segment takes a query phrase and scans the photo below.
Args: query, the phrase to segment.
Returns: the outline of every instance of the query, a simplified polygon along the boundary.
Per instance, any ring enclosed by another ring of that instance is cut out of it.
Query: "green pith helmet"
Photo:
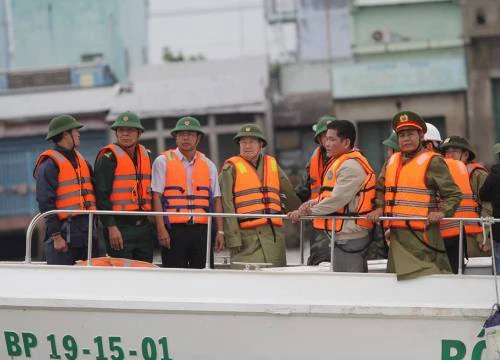
[[[139,130],[144,131],[144,127],[142,125],[141,120],[138,115],[132,112],[128,111],[125,112],[121,113],[120,113],[115,121],[111,126],[111,130],[115,130],[119,127],[128,128],[134,128]]]
[[[318,136],[327,131],[327,125],[331,122],[336,120],[337,119],[333,116],[325,115],[318,120],[317,124],[313,125],[312,129],[316,132],[315,133],[314,141],[319,144]]]
[[[242,126],[238,132],[234,137],[233,140],[236,144],[239,144],[239,139],[243,137],[254,137],[259,139],[263,141],[264,145],[263,144],[264,148],[267,144],[267,141],[262,130],[258,125],[251,123]]]
[[[382,142],[383,144],[384,145],[394,150],[399,152],[400,150],[398,143],[398,141],[397,134],[393,131],[389,137]]]
[[[201,126],[199,120],[194,117],[188,116],[187,116],[180,118],[177,122],[175,128],[171,130],[171,134],[174,138],[177,132],[182,131],[187,131],[196,132],[202,135],[203,137],[204,133],[201,128]]]
[[[445,149],[450,147],[457,148],[468,151],[470,155],[468,161],[472,161],[476,156],[475,152],[472,148],[469,143],[465,138],[458,136],[451,136],[446,138],[443,142],[440,147],[440,149],[444,152]]]
[[[69,115],[61,115],[52,119],[49,123],[47,136],[46,136],[45,140],[49,140],[55,136],[69,130],[82,128],[84,125],[79,122],[73,117]]]

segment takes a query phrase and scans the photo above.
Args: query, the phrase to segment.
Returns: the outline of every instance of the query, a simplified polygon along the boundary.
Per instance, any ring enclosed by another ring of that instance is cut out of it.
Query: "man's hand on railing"
[[[439,223],[439,221],[445,217],[445,214],[440,211],[433,211],[435,212],[430,212],[428,216],[428,221],[430,224]]]
[[[157,229],[157,234],[159,245],[168,249],[170,249],[171,245],[171,240],[168,232],[164,225],[163,227],[159,226],[158,226]]]
[[[115,250],[123,250],[124,248],[122,235],[120,231],[117,226],[113,225],[108,227],[109,235],[109,239],[111,248]]]
[[[374,210],[367,214],[367,219],[370,221],[374,223],[378,223],[380,221],[379,219],[383,214],[383,210],[382,208],[378,208]]]
[[[230,249],[231,255],[234,255],[240,252],[241,250],[241,246],[237,246],[235,247],[231,247]]]
[[[67,243],[63,237],[62,238],[61,234],[56,234],[58,235],[52,236],[54,249],[58,252],[66,253],[68,251],[68,247]]]
[[[222,231],[218,231],[216,236],[215,247],[215,251],[218,252],[222,251],[224,248],[224,232]]]

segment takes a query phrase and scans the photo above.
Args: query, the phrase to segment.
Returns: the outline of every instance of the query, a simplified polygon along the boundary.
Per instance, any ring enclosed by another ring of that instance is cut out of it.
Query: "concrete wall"
[[[500,135],[494,130],[499,128],[495,121],[495,115],[500,116],[494,113],[495,100],[492,88],[492,81],[500,78],[500,2],[496,0],[468,0],[462,2],[463,8],[465,36],[468,44],[466,48],[468,65],[469,86],[468,93],[468,114],[470,121],[470,139],[477,147],[479,158],[486,163],[493,163],[496,159],[492,151],[492,147],[495,142],[500,140]],[[500,98],[495,101],[500,102]]]
[[[351,12],[352,18],[351,22],[353,41],[353,48],[371,46],[386,42],[391,43],[427,42],[428,41],[458,39],[462,36],[462,23],[459,3],[454,1],[446,2],[401,4],[378,6],[353,7]],[[384,39],[377,43],[371,36],[376,29],[384,32]]]
[[[445,117],[446,135],[464,135],[466,131],[466,118],[465,114],[466,102],[466,96],[463,91],[454,93],[396,97],[386,97],[345,100],[339,100],[334,103],[334,112],[338,118],[347,119],[356,122],[362,122],[378,120],[390,120],[396,112],[403,110],[409,110],[417,112],[425,118]]]

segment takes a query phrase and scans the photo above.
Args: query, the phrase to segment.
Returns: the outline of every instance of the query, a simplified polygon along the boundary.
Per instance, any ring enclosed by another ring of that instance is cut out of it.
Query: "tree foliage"
[[[181,52],[180,51],[176,54],[167,46],[163,48],[163,53],[162,57],[165,62],[173,62],[194,61],[202,61],[206,60],[205,56],[203,54],[199,53],[195,55],[192,55],[186,56]]]

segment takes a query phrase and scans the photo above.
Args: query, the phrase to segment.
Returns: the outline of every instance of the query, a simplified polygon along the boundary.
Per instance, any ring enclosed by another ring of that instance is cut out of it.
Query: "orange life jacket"
[[[474,162],[470,162],[466,164],[467,169],[469,174],[469,178],[471,177],[473,173],[477,170],[482,170],[486,172],[487,173],[488,171],[482,164]]]
[[[460,189],[463,195],[454,215],[452,216],[455,218],[479,218],[480,210],[480,206],[476,199],[476,195],[474,195],[471,188],[467,166],[461,161],[448,158],[444,158],[445,162],[446,162],[454,181]],[[440,228],[441,236],[444,238],[454,237],[459,235],[460,230],[458,221],[441,221]],[[464,224],[466,235],[478,234],[482,233],[482,227],[477,223],[464,222]]]
[[[59,170],[58,181],[58,186],[56,192],[55,208],[59,210],[96,210],[96,201],[93,186],[91,180],[91,174],[87,163],[82,155],[77,151],[75,151],[77,163],[77,168],[74,168],[70,160],[56,150],[47,150],[40,155],[34,169],[34,177],[36,178],[39,166],[45,159],[50,158],[55,162]],[[61,213],[57,215],[60,220],[64,220],[73,215]]]
[[[166,160],[166,170],[164,191],[162,195],[162,201],[163,211],[170,212],[185,212],[204,213],[209,212],[213,194],[211,190],[209,165],[204,154],[197,151],[195,154],[191,182],[188,182],[186,169],[174,150],[169,150],[162,153]],[[187,224],[192,216],[180,215],[165,217],[165,223]],[[208,224],[208,217],[204,216],[196,216],[192,218],[195,224]]]
[[[108,151],[112,152],[116,158],[117,164],[115,169],[110,198],[112,205],[112,210],[117,211],[151,211],[151,162],[149,156],[145,147],[139,144],[136,149],[137,168],[131,157],[119,146],[115,144],[109,144],[101,149],[96,158],[98,158]]]
[[[385,181],[385,203],[384,212],[385,216],[418,217],[427,217],[430,211],[439,207],[436,201],[434,191],[427,188],[425,181],[427,170],[433,157],[439,155],[431,151],[425,150],[403,164],[402,161],[403,154],[400,152],[395,153],[390,157],[386,166]],[[413,220],[409,221],[401,220],[391,220],[383,222],[386,228],[399,228],[408,229],[408,223],[413,230],[422,231],[426,230],[426,221],[421,221]]]
[[[232,157],[225,161],[232,164],[235,170],[235,177],[233,187],[233,197],[235,210],[237,214],[283,214],[282,209],[280,193],[279,169],[275,158],[268,155],[263,155],[261,161],[263,161],[263,173],[262,180],[253,165],[246,160],[239,156]],[[240,228],[245,229],[255,228],[265,224],[270,223],[276,226],[283,226],[282,218],[238,218]]]
[[[104,257],[92,258],[89,263],[93,266],[108,267],[131,267],[152,268],[157,268],[158,266],[151,263],[142,261],[123,258]],[[88,260],[78,260],[74,265],[81,266],[88,266]]]
[[[367,159],[356,149],[340,156],[331,162],[323,175],[321,191],[319,198],[320,201],[331,196],[337,180],[337,172],[344,162],[351,159],[356,160],[362,167],[366,174],[366,177],[361,188],[355,196],[359,196],[357,207],[353,212],[349,212],[348,203],[344,208],[336,210],[334,214],[339,215],[359,216],[370,212],[373,208],[373,200],[375,197],[375,174]],[[332,219],[322,219],[318,218],[313,220],[313,228],[320,230],[332,230]],[[372,223],[365,219],[359,219],[354,221],[360,226],[369,229],[373,227]],[[335,232],[341,232],[344,223],[344,220],[335,220]]]
[[[324,169],[324,161],[321,150],[319,145],[314,151],[311,157],[310,161],[309,172],[310,188],[311,194],[310,198],[315,199],[319,197],[321,186],[321,181]]]

